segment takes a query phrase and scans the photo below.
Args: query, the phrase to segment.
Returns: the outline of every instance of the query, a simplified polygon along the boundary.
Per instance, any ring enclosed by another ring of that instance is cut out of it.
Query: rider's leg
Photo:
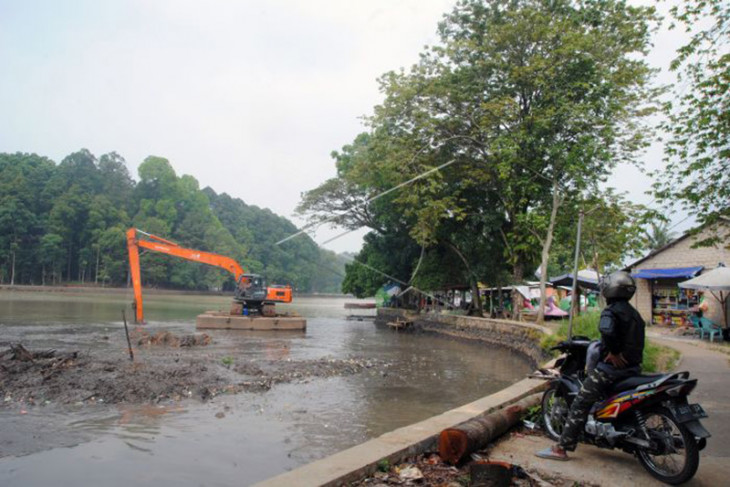
[[[586,376],[590,375],[595,369],[600,358],[600,341],[592,341],[587,350],[586,359]]]
[[[574,400],[569,411],[568,417],[559,441],[559,447],[565,451],[571,451],[575,450],[579,437],[585,425],[590,409],[594,403],[601,399],[613,380],[607,373],[598,369],[594,369],[584,382],[579,393]]]

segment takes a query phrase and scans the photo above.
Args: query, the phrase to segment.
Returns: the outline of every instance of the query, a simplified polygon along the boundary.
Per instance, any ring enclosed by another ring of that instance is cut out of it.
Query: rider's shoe
[[[554,460],[565,461],[569,460],[569,458],[565,450],[564,450],[558,445],[553,445],[553,446],[546,448],[535,453],[536,456],[543,458]]]

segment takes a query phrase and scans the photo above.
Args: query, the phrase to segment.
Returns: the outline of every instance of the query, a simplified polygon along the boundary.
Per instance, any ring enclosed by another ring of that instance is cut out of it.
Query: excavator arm
[[[243,288],[249,283],[251,275],[247,275],[236,261],[228,257],[208,252],[181,247],[177,244],[157,236],[146,233],[131,227],[127,232],[127,244],[129,256],[130,272],[134,293],[135,318],[138,323],[143,323],[143,307],[141,277],[140,267],[139,248],[146,249],[174,256],[188,260],[222,268],[232,273],[239,287]],[[286,302],[291,302],[291,289],[287,287],[287,292],[283,294],[277,287],[267,289],[266,300]],[[138,239],[138,234],[144,235],[146,239]]]

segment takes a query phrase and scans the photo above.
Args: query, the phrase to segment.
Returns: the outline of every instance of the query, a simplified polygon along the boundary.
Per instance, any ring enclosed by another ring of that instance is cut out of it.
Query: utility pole
[[[568,337],[568,341],[572,341],[572,333],[573,321],[576,307],[580,304],[577,301],[577,283],[580,248],[582,223],[584,216],[584,212],[581,208],[579,214],[575,250],[575,256],[573,274],[572,292],[571,299],[571,304],[569,316]]]

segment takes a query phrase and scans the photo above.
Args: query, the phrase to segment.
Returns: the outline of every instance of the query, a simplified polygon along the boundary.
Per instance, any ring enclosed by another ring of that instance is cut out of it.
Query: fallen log
[[[32,353],[27,350],[22,344],[18,343],[16,346],[11,345],[10,347],[13,353],[12,360],[25,361],[33,361],[34,357]]]
[[[529,408],[540,403],[541,394],[534,394],[500,410],[468,420],[454,427],[443,430],[440,434],[438,443],[439,454],[443,460],[452,464],[456,464],[471,453],[476,451],[503,434],[523,417]]]

